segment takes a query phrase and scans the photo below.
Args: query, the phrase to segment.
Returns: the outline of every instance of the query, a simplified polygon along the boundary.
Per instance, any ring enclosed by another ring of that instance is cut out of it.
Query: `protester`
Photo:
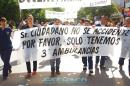
[[[44,22],[41,22],[41,26],[44,26]]]
[[[60,67],[60,61],[61,63],[60,58],[61,57],[54,57],[50,60],[51,70],[51,76],[54,77],[55,75],[55,71],[56,69],[56,74],[59,75],[60,75],[60,69],[59,71]],[[62,24],[61,23],[60,19],[55,19],[54,24],[55,29],[56,27],[60,27],[58,26]]]
[[[122,42],[122,46],[121,55],[123,55],[119,58],[119,62],[118,62],[120,70],[122,70],[122,66],[124,65],[125,56],[126,58],[127,54],[129,54],[129,58],[128,67],[129,77],[130,75],[130,47],[126,46],[126,42],[128,46],[129,44],[130,46],[130,42],[128,41],[129,39],[130,40],[130,38],[128,38],[128,40],[125,41],[122,40],[123,44]],[[130,17],[126,17],[128,18],[125,18],[125,25],[129,30],[130,28]],[[124,43],[125,43],[125,44],[124,45]],[[122,58],[122,56],[123,56],[123,57]]]
[[[70,25],[69,21],[67,20],[66,19],[63,23],[63,25]]]
[[[92,56],[83,56],[82,59],[83,67],[83,71],[85,74],[87,70],[87,66],[88,64],[89,74],[90,75],[94,74],[93,73],[93,60]],[[89,20],[88,19],[84,20],[86,19],[82,19],[80,20],[78,25],[85,26],[90,26],[91,24]]]
[[[14,20],[10,20],[9,22],[9,26],[12,30],[16,29]]]
[[[18,26],[18,30],[19,28],[20,30],[24,28],[22,27],[26,25],[26,24],[25,20],[22,19]]]
[[[86,27],[87,26],[91,26],[91,21],[88,19],[83,20],[86,22],[84,23]]]
[[[3,71],[3,80],[6,80],[8,76],[9,75],[7,74],[12,72],[10,63],[10,59],[12,50],[12,43],[10,38],[11,36],[11,32],[12,32],[11,28],[7,27],[7,21],[5,17],[1,17],[0,22],[1,27],[0,28],[0,52],[1,58],[4,64]]]
[[[24,59],[26,60],[27,74],[25,77],[25,78],[29,78],[33,75],[36,75],[37,69],[37,62],[36,57],[33,56],[35,58],[32,59],[33,61],[33,71],[31,75],[31,66],[30,59],[31,61],[32,55],[30,55],[34,52],[30,50],[30,51],[25,52],[27,53],[27,54],[25,58],[30,58],[28,59]],[[26,22],[26,23],[23,27],[22,25],[22,29],[29,29],[35,27],[36,27],[36,24],[35,26],[33,22],[34,20],[34,19],[32,15],[28,15]]]
[[[104,67],[105,63],[105,60],[109,57],[107,56],[101,56],[101,60],[100,57],[100,56],[96,56],[96,62],[95,67],[97,68],[99,61],[100,59],[100,68],[102,69],[106,69],[105,65]],[[98,26],[107,27],[108,23],[108,17],[103,15],[104,16],[101,16],[100,22],[95,26]]]
[[[78,24],[76,25],[80,25],[85,26],[85,20],[84,19],[80,19]]]

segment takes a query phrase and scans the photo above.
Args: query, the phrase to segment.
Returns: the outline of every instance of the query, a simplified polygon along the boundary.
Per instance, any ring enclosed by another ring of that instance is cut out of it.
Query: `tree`
[[[81,8],[78,13],[78,19],[88,16],[89,16],[90,19],[93,19],[94,16],[98,16],[105,15],[109,17],[112,16],[110,15],[118,11],[117,10],[114,6],[115,5],[110,5],[110,6],[96,7],[92,7],[86,8],[88,7],[84,8]]]
[[[45,17],[45,10],[47,9],[27,9],[21,10],[19,9],[19,5],[18,0],[0,0],[0,17],[4,16],[5,18],[6,16],[7,20],[11,20],[12,19],[16,21],[20,21],[21,19],[25,19],[28,14],[32,14],[34,17],[34,18],[39,20],[42,21],[46,20]],[[61,8],[48,8],[48,10],[57,11],[62,11],[65,9]]]
[[[16,21],[18,21],[20,16],[19,8],[18,1],[19,0],[0,0],[0,16],[5,16],[8,20],[12,19]]]
[[[35,20],[44,21],[46,21],[45,14],[45,10],[57,11],[60,12],[65,10],[62,8],[45,8],[43,9],[27,9],[23,10],[22,9],[21,16],[24,20],[28,14],[32,14],[34,16]]]

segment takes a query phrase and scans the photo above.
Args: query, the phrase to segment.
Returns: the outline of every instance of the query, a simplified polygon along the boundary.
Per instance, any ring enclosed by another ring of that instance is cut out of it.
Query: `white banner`
[[[120,28],[114,27],[94,27],[96,28],[81,26],[62,26],[56,27],[52,26],[48,26],[48,27],[33,28],[19,31],[15,32],[14,37],[13,44],[15,49],[20,49],[16,52],[20,52],[19,53],[18,57],[24,57],[26,61],[31,60],[41,59],[41,58],[46,60],[47,59],[59,58],[60,57],[63,55],[67,55],[76,54],[80,56],[80,57],[85,56],[92,55],[106,56],[123,57],[127,57],[127,54],[130,54],[129,52],[130,50],[130,30],[127,30],[127,28],[123,27],[119,29]]]
[[[102,6],[111,5],[111,0],[19,0],[19,3],[20,9],[32,9],[47,8],[62,7],[67,7],[68,6],[73,8],[78,6],[81,7],[87,7]]]
[[[69,11],[59,12],[53,11],[45,10],[45,17],[49,19],[57,18],[60,19],[65,19],[63,18],[67,19],[72,18],[77,18],[77,11]]]
[[[72,6],[76,5],[74,6],[80,5],[80,3],[84,0],[19,0],[19,3],[20,9],[34,9],[45,8],[49,8],[62,7],[71,6],[74,5]]]
[[[111,0],[85,0],[82,2],[82,6],[80,7],[91,7],[104,6],[111,5]]]

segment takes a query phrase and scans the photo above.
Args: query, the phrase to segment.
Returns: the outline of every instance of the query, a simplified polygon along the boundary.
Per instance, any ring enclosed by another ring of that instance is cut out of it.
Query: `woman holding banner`
[[[2,17],[0,20],[0,26],[1,24],[0,31],[0,55],[2,60],[4,64],[3,71],[3,80],[6,80],[8,76],[8,72],[9,73],[13,72],[11,70],[10,60],[12,49],[12,45],[11,38],[10,40],[12,30],[10,28],[6,27],[7,25],[7,21],[5,17]]]
[[[34,55],[32,50],[28,50],[24,53],[27,53],[25,54],[26,58],[25,56],[27,70],[27,76],[26,74],[25,78],[29,78],[33,75],[35,75],[37,70],[37,62],[36,55]],[[32,15],[28,15],[26,22],[26,25],[22,26],[22,29],[27,29],[31,28],[36,27],[33,22],[34,22],[34,19]],[[33,71],[31,75],[31,65],[30,61],[32,57],[33,63]]]

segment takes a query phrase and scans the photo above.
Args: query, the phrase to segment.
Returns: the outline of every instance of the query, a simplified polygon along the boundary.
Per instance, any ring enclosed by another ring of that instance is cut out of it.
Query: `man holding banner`
[[[87,66],[88,64],[89,74],[90,75],[94,74],[93,73],[93,60],[92,56],[82,56],[83,70],[83,71],[85,74],[87,70]],[[88,22],[84,20],[86,19],[80,19],[79,24],[77,25],[85,26],[86,25],[87,27],[87,24],[84,23]],[[83,35],[82,36],[83,38]]]
[[[12,45],[11,38],[10,40],[12,30],[11,29],[6,27],[7,25],[7,21],[5,17],[2,17],[0,20],[0,26],[1,24],[0,33],[0,55],[2,60],[4,64],[3,71],[3,80],[6,80],[8,76],[8,72],[9,73],[13,72],[11,70],[10,59],[12,51]]]
[[[128,67],[129,77],[130,75],[130,47],[127,46],[130,45],[130,40],[129,42],[130,38],[126,39],[128,40],[124,40],[123,39],[122,44],[121,56],[118,63],[119,65],[120,70],[122,70],[122,66],[124,65],[124,61],[127,56],[127,53],[129,57],[129,61],[128,64],[129,62]],[[125,18],[125,24],[128,29],[130,28],[130,17],[126,17],[128,18]]]
[[[103,15],[103,17],[102,15],[100,20],[101,22],[100,23],[102,24],[98,24],[95,26],[98,26],[107,27],[107,23],[108,17]],[[105,69],[106,68],[105,65],[104,67],[105,61],[108,56],[101,56],[100,62],[100,67],[101,69]],[[100,56],[96,56],[96,66],[95,64],[96,68],[99,62],[99,58]]]
[[[61,60],[60,62],[60,57],[54,57],[50,60],[51,70],[51,76],[54,77],[55,75],[55,71],[56,69],[56,74],[59,75],[60,74],[59,67],[60,69],[60,64]],[[55,19],[54,24],[54,28],[60,27],[58,26],[61,25],[61,20],[59,19]],[[56,48],[57,48],[57,47],[56,46]]]

